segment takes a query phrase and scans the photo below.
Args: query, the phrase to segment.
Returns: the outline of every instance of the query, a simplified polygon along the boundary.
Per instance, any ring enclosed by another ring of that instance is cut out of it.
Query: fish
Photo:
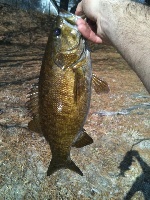
[[[93,139],[87,134],[84,125],[90,108],[91,90],[92,84],[97,93],[108,92],[109,88],[108,84],[104,81],[96,77],[96,75],[92,75],[92,67],[91,63],[90,52],[86,46],[86,41],[79,32],[76,25],[77,16],[69,12],[61,11],[56,17],[51,28],[43,59],[39,79],[39,83],[31,89],[29,96],[28,107],[32,115],[32,119],[28,124],[28,128],[32,131],[43,134],[50,146],[52,157],[47,173],[48,176],[63,168],[68,169],[82,176],[83,176],[83,173],[71,158],[70,152],[72,147],[80,148],[93,143]]]

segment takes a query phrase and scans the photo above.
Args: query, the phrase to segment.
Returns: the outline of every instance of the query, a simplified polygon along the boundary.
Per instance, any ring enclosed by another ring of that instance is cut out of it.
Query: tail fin
[[[83,176],[83,173],[82,172],[75,164],[71,159],[65,160],[67,161],[62,161],[58,159],[57,160],[52,158],[52,159],[49,166],[47,173],[47,176],[50,176],[51,175],[58,170],[63,168],[72,170],[73,171],[77,173],[82,176]]]

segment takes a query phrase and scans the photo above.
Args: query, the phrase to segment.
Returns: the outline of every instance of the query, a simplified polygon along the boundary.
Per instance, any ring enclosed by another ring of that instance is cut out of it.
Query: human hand
[[[150,94],[150,77],[149,79],[150,71],[150,61],[149,57],[150,47],[149,42],[150,44],[150,20],[148,20],[150,17],[150,10],[148,6],[145,6],[136,2],[128,0],[82,0],[78,5],[76,11],[76,15],[85,15],[89,19],[95,22],[96,28],[97,29],[93,29],[90,23],[85,22],[83,19],[78,19],[76,23],[77,23],[78,29],[84,37],[94,42],[99,43],[106,43],[106,41],[113,45],[122,56],[136,73],[139,77]]]
[[[100,5],[98,0],[82,0],[78,5],[75,14],[77,15],[81,15],[85,14],[88,20],[86,21],[81,18],[78,19],[76,23],[78,27],[78,29],[85,38],[95,43],[109,43],[108,39],[105,35],[103,31],[100,22],[99,24],[99,19],[102,17],[100,12],[99,9]]]
[[[79,18],[76,23],[78,27],[78,29],[85,38],[95,43],[102,43],[102,39],[96,34],[96,31],[94,31],[90,23],[88,23],[84,20],[81,18]],[[95,25],[96,27],[96,24]]]
[[[93,21],[89,19],[88,22],[84,20],[81,18],[78,19],[76,23],[77,23],[78,29],[85,38],[95,43],[102,43],[102,40],[96,33],[97,26],[94,19],[94,16],[89,17],[93,19]],[[84,3],[86,2],[82,1],[78,4],[75,14],[78,15],[80,15],[87,14],[85,13],[88,8],[89,7],[85,7],[85,10],[84,7]],[[88,5],[88,2],[87,3]]]

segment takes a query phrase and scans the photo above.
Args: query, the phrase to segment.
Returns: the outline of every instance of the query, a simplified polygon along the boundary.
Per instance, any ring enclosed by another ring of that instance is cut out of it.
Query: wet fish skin
[[[51,175],[53,173],[57,170],[63,168],[68,168],[76,172],[81,175],[84,175],[81,171],[70,158],[70,152],[72,144],[76,135],[81,132],[89,109],[91,92],[91,71],[90,56],[89,52],[85,50],[84,41],[81,36],[77,30],[73,20],[72,20],[70,24],[70,16],[66,16],[66,19],[60,16],[57,16],[53,29],[50,34],[42,64],[39,82],[39,119],[42,131],[45,137],[50,145],[52,155],[52,159],[49,166],[48,170],[47,175]]]
[[[28,126],[30,130],[41,133],[43,134],[50,145],[52,157],[47,173],[48,176],[52,174],[56,171],[62,168],[67,168],[81,175],[84,175],[81,171],[70,158],[70,151],[72,146],[78,148],[91,144],[93,141],[83,128],[89,110],[91,95],[91,82],[98,94],[102,91],[108,92],[109,88],[106,82],[98,79],[94,74],[92,82],[92,71],[90,53],[86,48],[85,42],[84,40],[78,31],[75,23],[76,17],[75,15],[68,13],[60,13],[56,18],[49,36],[41,68],[38,88],[32,88],[30,95],[30,100],[27,107],[31,110],[33,119],[29,122]]]

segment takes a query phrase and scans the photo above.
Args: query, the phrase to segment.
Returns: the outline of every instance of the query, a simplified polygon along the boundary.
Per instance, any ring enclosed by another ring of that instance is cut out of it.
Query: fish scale
[[[32,89],[30,97],[29,108],[33,114],[33,119],[29,122],[28,126],[31,131],[42,133],[50,145],[52,157],[47,173],[48,176],[62,168],[67,168],[81,175],[84,175],[81,171],[71,159],[70,155],[71,147],[81,148],[82,147],[90,144],[93,142],[92,138],[88,135],[83,127],[85,123],[90,105],[92,77],[92,68],[91,64],[90,53],[86,48],[85,41],[81,36],[77,29],[75,22],[77,17],[71,13],[61,12],[56,18],[49,36],[42,63],[39,80],[38,91],[33,89]],[[93,79],[93,84],[98,93],[102,91],[108,92],[109,89],[107,83],[98,79],[94,74]],[[36,92],[36,95],[32,95]]]

